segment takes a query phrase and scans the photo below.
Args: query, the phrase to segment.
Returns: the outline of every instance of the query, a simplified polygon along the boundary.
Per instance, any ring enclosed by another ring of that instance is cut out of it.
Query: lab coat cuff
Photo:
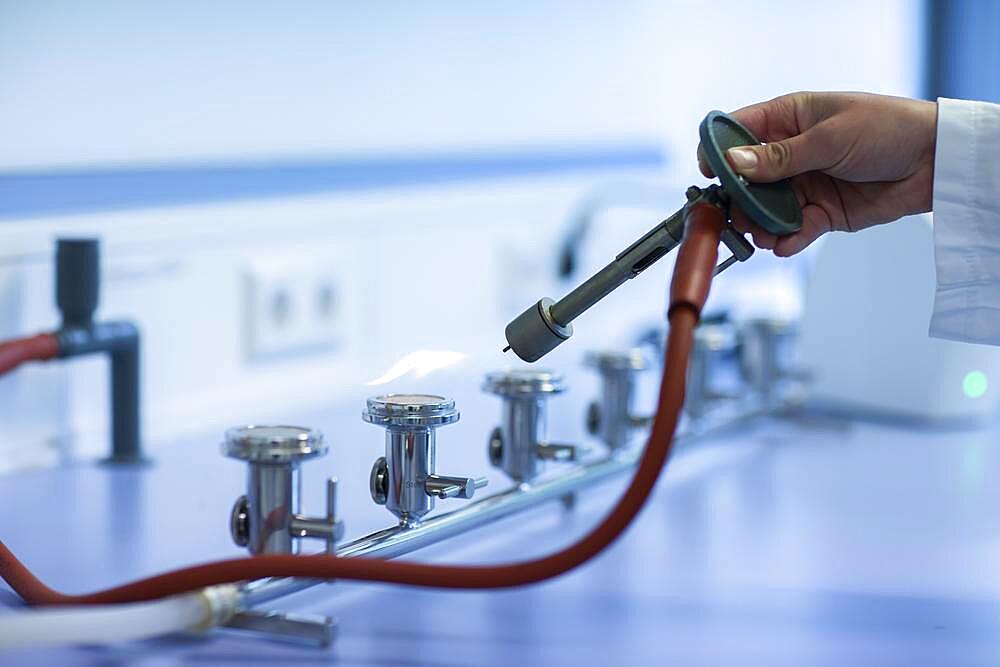
[[[938,100],[938,120],[933,193],[935,258],[937,287],[930,331],[932,336],[957,340],[996,344],[1000,341],[1000,285],[1000,210],[992,200],[986,201],[996,168],[993,163],[1000,150],[996,130],[1000,125],[1000,106],[942,98]]]
[[[983,304],[985,292],[980,286],[962,286],[953,288],[938,288],[935,297],[934,308],[929,331],[931,337],[964,342],[994,345],[1000,345],[1000,304]]]
[[[974,168],[977,154],[975,130],[975,105],[964,101],[941,98],[938,102],[938,116],[933,195],[935,259],[938,289],[983,281],[980,259],[975,249],[984,247],[977,221],[978,211],[973,207],[976,185]]]

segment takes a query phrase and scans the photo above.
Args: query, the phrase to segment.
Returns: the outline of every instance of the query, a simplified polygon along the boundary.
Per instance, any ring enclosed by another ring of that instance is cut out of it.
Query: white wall
[[[143,388],[147,445],[155,449],[181,434],[222,429],[235,423],[277,420],[306,406],[328,406],[349,396],[359,401],[380,390],[365,386],[407,353],[427,348],[467,354],[466,367],[477,373],[500,362],[505,321],[542,295],[556,293],[552,252],[562,216],[581,192],[608,177],[594,171],[565,178],[533,179],[531,183],[491,183],[478,186],[442,186],[382,193],[286,199],[37,220],[25,225],[0,225],[0,303],[6,305],[0,338],[53,328],[59,318],[52,301],[53,240],[66,230],[101,238],[103,256],[101,318],[127,317],[138,322],[143,335]],[[107,383],[105,362],[99,358],[30,365],[0,379],[0,406],[5,432],[0,444],[0,469],[50,463],[64,456],[97,456],[107,451]],[[265,261],[284,259],[292,276],[318,266],[330,269],[338,294],[336,316],[342,324],[334,345],[259,358],[247,352],[245,278]],[[554,357],[556,364],[576,365],[583,348],[575,346]],[[609,341],[608,327],[594,328],[590,336]]]
[[[729,109],[792,89],[850,88],[913,94],[920,74],[918,3],[849,1],[840,3],[766,2],[565,2],[336,4],[332,3],[0,3],[0,173],[73,167],[266,160],[275,158],[597,144],[644,138],[664,146],[670,159],[665,171],[597,172],[429,187],[0,222],[0,338],[52,327],[57,317],[51,302],[51,247],[58,234],[98,234],[106,257],[102,314],[137,318],[144,331],[146,432],[155,448],[184,433],[279,416],[288,408],[372,393],[362,385],[407,352],[424,347],[463,351],[476,360],[500,347],[505,320],[542,295],[558,296],[567,288],[553,280],[555,242],[579,198],[610,182],[653,181],[668,191],[699,181],[694,164],[697,123],[709,108]],[[0,380],[0,469],[48,463],[63,454],[96,455],[105,449],[104,366],[95,360],[29,368]],[[246,359],[241,284],[248,268],[261,259],[328,263],[340,267],[346,335],[337,348],[263,362]],[[657,268],[580,321],[576,342],[553,354],[553,366],[576,365],[586,346],[625,343],[638,325],[661,318],[664,268]],[[594,270],[671,209],[608,211],[584,249],[582,271]],[[716,298],[750,290],[760,298],[789,289],[788,270],[763,256],[753,260],[756,274],[786,276],[756,284],[736,278]]]
[[[813,2],[791,0],[710,2],[685,0],[463,2],[459,1],[354,3],[308,2],[77,2],[0,0],[0,169],[117,163],[151,163],[421,150],[478,146],[555,144],[633,137],[663,140],[688,174],[697,121],[711,108],[729,109],[795,89],[857,89],[907,94],[918,89],[920,68],[920,0]]]

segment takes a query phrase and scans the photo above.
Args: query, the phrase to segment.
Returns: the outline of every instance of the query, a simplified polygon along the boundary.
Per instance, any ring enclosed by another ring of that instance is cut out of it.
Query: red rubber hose
[[[45,333],[29,337],[7,341],[0,343],[0,376],[7,373],[28,361],[42,361],[54,358],[59,355],[59,346],[57,337],[53,334]]]
[[[28,571],[4,545],[0,542],[0,576],[28,603],[37,605],[122,603],[149,600],[218,584],[270,577],[296,577],[370,581],[450,589],[491,589],[521,586],[556,577],[591,559],[617,539],[627,528],[645,504],[671,452],[673,436],[683,402],[687,363],[699,314],[705,300],[717,256],[717,247],[726,216],[712,205],[694,205],[687,214],[685,240],[680,249],[674,273],[669,314],[670,325],[658,405],[649,440],[627,491],[607,516],[589,534],[564,549],[539,559],[503,565],[473,566],[432,565],[367,558],[342,558],[327,556],[266,555],[212,562],[179,569],[105,590],[82,595],[66,595],[49,588]]]

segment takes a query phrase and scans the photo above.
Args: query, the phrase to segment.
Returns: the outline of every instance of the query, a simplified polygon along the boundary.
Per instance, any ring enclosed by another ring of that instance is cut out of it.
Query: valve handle
[[[574,462],[580,459],[581,454],[580,447],[568,444],[548,443],[542,443],[537,446],[537,454],[540,459],[544,460],[562,462]]]
[[[750,131],[731,116],[721,111],[713,111],[706,115],[699,128],[702,153],[721,183],[729,199],[757,224],[780,237],[800,230],[803,221],[801,209],[790,183],[787,179],[772,183],[749,183],[732,168],[725,156],[727,149],[740,146],[757,145],[761,143]]]
[[[429,495],[440,499],[453,498],[470,499],[474,496],[475,490],[486,486],[489,481],[485,478],[457,477],[432,474],[428,475],[424,483],[425,492]]]

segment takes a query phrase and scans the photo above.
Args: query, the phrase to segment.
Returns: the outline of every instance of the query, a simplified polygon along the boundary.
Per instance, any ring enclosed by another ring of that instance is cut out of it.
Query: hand
[[[800,251],[828,231],[856,231],[905,216],[931,210],[937,114],[935,102],[861,93],[823,93],[799,92],[740,109],[731,114],[766,145],[729,149],[726,157],[735,170],[750,181],[769,182],[789,177],[803,212],[803,227],[793,235],[778,237],[751,222],[743,212],[733,209],[733,224],[739,231],[751,233],[756,246],[787,257]],[[699,167],[707,177],[713,176],[699,145]]]

